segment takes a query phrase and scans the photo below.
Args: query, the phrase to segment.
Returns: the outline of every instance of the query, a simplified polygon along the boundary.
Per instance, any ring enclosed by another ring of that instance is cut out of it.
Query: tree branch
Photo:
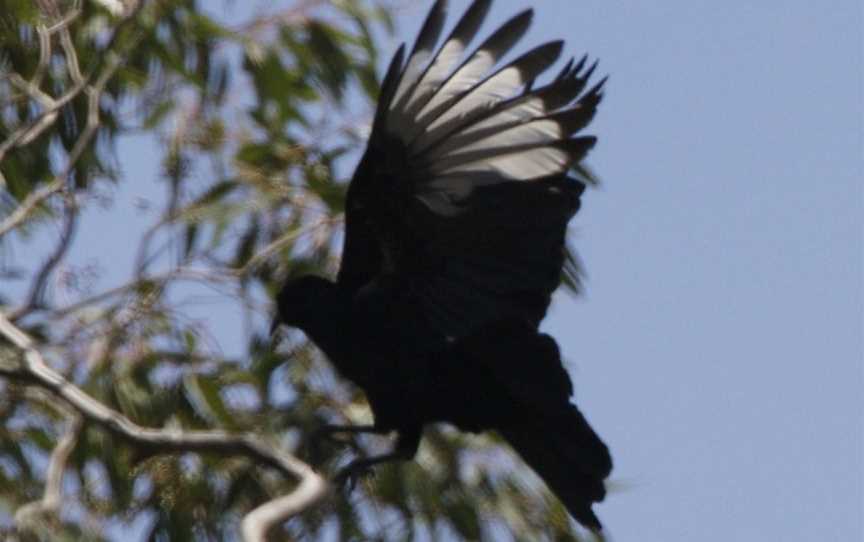
[[[177,452],[196,452],[244,455],[257,462],[265,464],[300,482],[291,494],[270,501],[253,510],[242,521],[243,538],[248,542],[263,542],[269,530],[317,502],[327,494],[328,483],[307,464],[269,444],[252,434],[230,434],[224,431],[185,431],[178,429],[153,429],[140,426],[118,412],[101,403],[70,382],[47,365],[32,339],[17,327],[5,316],[0,313],[0,336],[4,337],[24,355],[19,368],[9,368],[6,363],[0,369],[0,375],[19,380],[44,388],[65,401],[86,421],[100,426],[117,436],[144,449],[160,453]]]
[[[143,3],[142,1],[133,13],[119,24],[109,40],[104,53],[91,73],[85,77],[81,73],[77,56],[67,27],[81,11],[74,9],[49,29],[40,32],[40,47],[50,48],[50,33],[59,31],[61,35],[61,45],[67,57],[66,64],[74,86],[59,98],[55,99],[41,91],[39,87],[42,77],[39,68],[31,81],[26,81],[17,74],[8,76],[11,83],[20,88],[29,98],[43,105],[43,111],[29,123],[15,131],[0,145],[0,162],[10,149],[29,143],[54,124],[60,109],[75,98],[83,91],[88,95],[88,113],[86,126],[70,152],[64,168],[50,183],[28,195],[24,200],[0,225],[0,238],[23,222],[35,208],[44,201],[65,188],[66,179],[94,137],[99,126],[99,101],[105,86],[123,62],[124,56],[111,50],[119,35]],[[135,40],[125,49],[124,54],[132,50]],[[40,51],[40,59],[46,55],[50,56],[50,49],[47,53]],[[88,84],[95,79],[94,84]]]
[[[33,76],[29,81],[25,81],[19,74],[13,73],[6,76],[12,85],[18,88],[29,98],[39,103],[43,109],[41,113],[31,121],[13,132],[0,146],[0,162],[10,149],[31,142],[56,122],[59,109],[78,95],[85,88],[87,81],[81,75],[77,57],[69,35],[68,26],[81,13],[77,6],[48,29],[42,23],[36,27],[40,45],[39,62]],[[47,70],[52,52],[51,35],[59,31],[63,34],[62,44],[67,60],[68,69],[75,85],[59,99],[55,99],[41,90],[42,81]],[[47,15],[58,17],[56,6],[52,4],[42,4],[41,9],[51,12]]]
[[[65,433],[57,444],[52,453],[46,476],[45,490],[41,499],[27,504],[18,509],[15,515],[15,520],[19,529],[28,529],[39,525],[40,520],[46,516],[56,514],[62,499],[62,483],[64,472],[70,456],[75,447],[83,425],[81,417],[76,414],[72,416]]]
[[[24,200],[0,225],[0,238],[23,222],[32,211],[45,200],[64,188],[65,184],[65,179],[57,177],[50,183],[35,191],[30,193]]]

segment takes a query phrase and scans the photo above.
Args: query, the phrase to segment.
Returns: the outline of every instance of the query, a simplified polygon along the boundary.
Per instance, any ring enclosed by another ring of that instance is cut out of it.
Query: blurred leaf
[[[150,130],[159,126],[162,121],[174,110],[175,104],[173,101],[167,100],[156,105],[147,115],[142,125],[145,130]]]
[[[258,217],[253,215],[250,224],[242,235],[236,249],[232,265],[235,268],[241,268],[250,260],[254,253],[260,234],[260,226]]]
[[[184,388],[199,415],[217,426],[229,429],[238,429],[233,414],[224,404],[220,391],[220,384],[216,378],[199,375],[187,375],[184,379]]]
[[[480,539],[481,535],[480,519],[475,508],[469,503],[463,500],[461,500],[445,505],[444,514],[448,519],[458,533],[467,540],[476,540]]]
[[[214,208],[218,205],[222,205],[225,198],[238,188],[237,182],[233,180],[225,180],[216,183],[209,188],[201,195],[185,207],[180,214],[181,218],[191,223],[196,223],[212,215]]]
[[[189,257],[195,248],[195,244],[198,238],[199,231],[199,225],[193,222],[187,225],[184,236],[184,247],[183,254],[185,258]]]
[[[0,14],[2,14],[3,18],[9,21],[15,21],[18,23],[36,24],[38,22],[40,13],[37,5],[32,2],[24,0],[4,0],[0,2]]]
[[[236,35],[226,27],[204,14],[197,12],[192,14],[189,21],[191,29],[199,39],[206,40],[229,39],[233,39]]]

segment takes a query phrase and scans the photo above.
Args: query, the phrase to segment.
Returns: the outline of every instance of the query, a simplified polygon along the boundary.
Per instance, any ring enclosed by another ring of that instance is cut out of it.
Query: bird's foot
[[[345,490],[350,493],[356,488],[358,482],[364,478],[375,477],[375,471],[372,465],[368,461],[362,460],[357,460],[342,468],[336,475],[333,480],[333,484],[341,489]]]
[[[317,446],[323,441],[331,442],[337,444],[348,444],[351,440],[337,437],[340,433],[334,429],[334,426],[327,425],[323,425],[311,431],[310,432],[307,438],[309,443]]]
[[[350,438],[337,438],[336,434],[350,436],[361,434],[377,434],[379,435],[388,433],[389,431],[381,429],[373,425],[344,426],[340,425],[325,424],[314,430],[309,436],[310,440],[319,440],[326,439],[341,444],[350,444],[354,440]]]
[[[394,451],[386,454],[355,460],[339,471],[334,478],[333,483],[338,486],[343,488],[347,486],[349,491],[354,489],[358,480],[363,477],[373,475],[374,471],[371,467],[389,462],[410,460],[414,453],[414,450],[407,450],[398,448]]]
[[[322,443],[325,442],[338,446],[351,448],[357,454],[361,453],[359,445],[355,437],[360,434],[369,433],[381,434],[383,431],[372,426],[342,426],[326,424],[315,429],[310,432],[306,440],[306,447],[309,457],[313,458],[317,458],[321,457],[322,451]]]

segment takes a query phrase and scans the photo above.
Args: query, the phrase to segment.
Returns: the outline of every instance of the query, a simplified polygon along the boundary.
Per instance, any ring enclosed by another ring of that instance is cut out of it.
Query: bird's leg
[[[313,463],[317,463],[321,455],[321,441],[325,439],[336,444],[351,447],[356,454],[360,452],[359,446],[353,438],[336,438],[335,435],[340,434],[346,435],[377,434],[382,435],[390,432],[374,425],[341,425],[325,424],[311,431],[306,440],[306,450]]]
[[[339,487],[347,486],[349,490],[353,490],[359,478],[375,473],[371,468],[382,463],[397,461],[410,461],[415,456],[419,447],[422,431],[419,427],[406,430],[400,430],[396,445],[393,451],[389,453],[371,457],[354,460],[339,471],[334,478],[333,483]]]
[[[327,424],[320,427],[313,432],[312,438],[331,438],[335,434],[377,434],[382,435],[391,432],[374,425],[339,425]]]
[[[414,455],[408,455],[404,452],[396,450],[390,453],[361,459],[353,461],[339,471],[333,479],[333,483],[338,487],[346,487],[350,491],[354,489],[359,479],[366,476],[374,475],[373,467],[380,464],[393,461],[406,461],[411,459]]]
[[[349,445],[354,441],[335,438],[334,435],[340,434],[347,435],[374,434],[383,435],[391,432],[374,425],[340,425],[326,424],[314,430],[309,437],[310,442],[315,443],[324,438],[340,444]]]

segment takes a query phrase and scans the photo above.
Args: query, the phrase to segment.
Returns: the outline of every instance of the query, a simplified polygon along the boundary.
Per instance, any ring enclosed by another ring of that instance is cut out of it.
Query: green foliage
[[[225,21],[193,0],[142,0],[132,12],[112,14],[98,1],[56,0],[53,13],[28,0],[0,0],[0,224],[36,194],[60,180],[10,231],[23,243],[36,243],[24,233],[57,229],[65,216],[95,212],[88,199],[110,183],[146,183],[124,167],[118,151],[127,136],[142,135],[160,143],[163,199],[153,225],[141,238],[129,283],[98,293],[69,290],[37,302],[7,283],[0,283],[0,308],[40,341],[40,348],[79,388],[143,426],[254,431],[329,474],[355,454],[368,455],[388,448],[389,440],[367,436],[345,444],[312,443],[307,435],[322,423],[369,421],[363,395],[341,382],[315,348],[296,335],[286,336],[279,351],[263,335],[272,295],[285,276],[302,272],[333,273],[338,255],[348,165],[358,146],[357,127],[368,121],[378,89],[379,35],[394,30],[391,12],[381,4],[351,0],[278,4],[258,18]],[[474,540],[498,538],[504,528],[519,540],[573,540],[574,528],[559,504],[522,479],[522,467],[491,437],[466,437],[446,428],[431,428],[415,463],[384,466],[349,495],[335,496],[287,523],[284,534],[307,541],[336,533],[343,540],[406,540],[422,537]],[[63,511],[39,536],[54,540],[103,540],[112,536],[108,526],[147,517],[143,540],[233,540],[241,517],[257,505],[292,490],[295,483],[241,456],[173,455],[137,448],[92,425],[82,431],[67,466]],[[11,531],[14,512],[42,495],[46,464],[66,429],[67,409],[48,395],[35,395],[25,383],[0,379],[0,534]],[[188,317],[180,298],[193,287],[218,292],[233,308],[224,318],[252,321],[245,355],[228,360],[210,331]],[[576,260],[568,261],[569,285],[578,286]],[[52,107],[39,93],[63,104]],[[104,255],[103,266],[120,265]]]

